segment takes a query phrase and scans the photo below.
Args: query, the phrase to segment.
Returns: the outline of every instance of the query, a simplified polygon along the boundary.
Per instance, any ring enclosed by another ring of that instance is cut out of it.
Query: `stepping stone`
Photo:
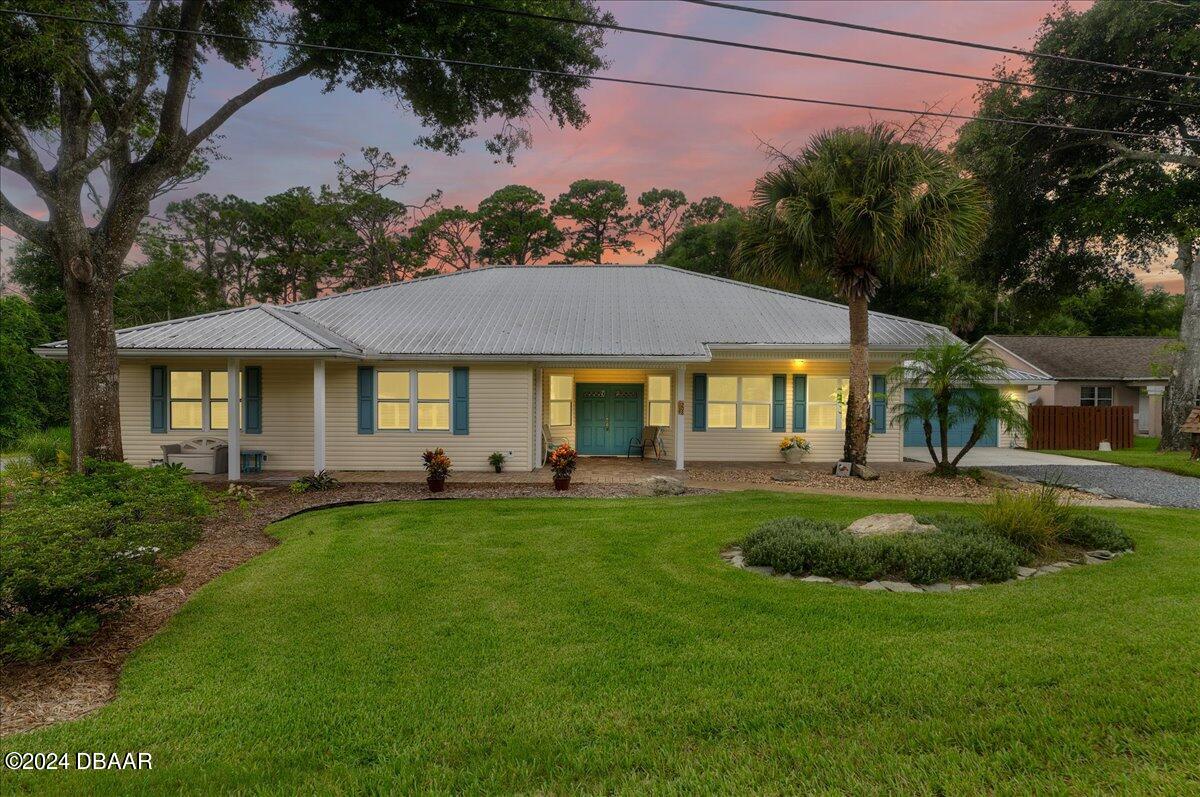
[[[769,566],[749,566],[744,569],[762,575],[770,576],[774,574],[774,568]]]
[[[860,589],[874,591],[887,591],[887,589],[880,581],[872,581],[861,585]]]
[[[891,592],[904,593],[918,593],[922,591],[921,589],[908,582],[882,581],[879,583],[886,589]]]
[[[1017,569],[1018,578],[1024,579],[1032,576],[1036,574],[1037,570],[1038,569],[1029,567],[1019,566]]]
[[[830,578],[819,576],[813,575],[809,575],[800,580],[812,583],[832,583],[833,580]]]
[[[952,591],[952,586],[948,583],[935,583],[923,587],[923,591],[934,593],[948,593]]]

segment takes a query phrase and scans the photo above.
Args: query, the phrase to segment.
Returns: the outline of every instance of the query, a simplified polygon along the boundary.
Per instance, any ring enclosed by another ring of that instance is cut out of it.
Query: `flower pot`
[[[783,456],[788,465],[797,465],[801,464],[806,453],[803,449],[793,446],[783,451]]]
[[[496,473],[501,473],[502,471],[502,466],[500,465],[496,465],[495,464],[494,469]]]
[[[561,491],[566,490],[570,487],[571,476],[561,477],[556,476],[553,478],[555,489]]]
[[[445,478],[440,479],[428,478],[427,481],[428,486],[431,492],[436,493],[443,492],[445,488]]]

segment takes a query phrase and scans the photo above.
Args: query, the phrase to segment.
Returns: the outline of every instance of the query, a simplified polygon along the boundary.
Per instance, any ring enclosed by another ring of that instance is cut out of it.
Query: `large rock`
[[[657,496],[670,495],[682,495],[686,493],[687,489],[683,482],[678,479],[664,476],[652,476],[640,482],[640,489],[644,494]]]
[[[912,514],[905,513],[885,514],[870,515],[859,519],[845,529],[855,537],[864,537],[884,535],[931,532],[937,530],[935,526],[919,523]]]
[[[868,466],[859,464],[852,465],[852,475],[866,481],[872,481],[880,479],[877,471]]]

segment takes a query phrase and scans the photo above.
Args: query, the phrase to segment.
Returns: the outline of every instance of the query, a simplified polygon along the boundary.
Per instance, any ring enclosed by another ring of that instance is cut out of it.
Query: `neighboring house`
[[[1054,380],[1052,385],[1031,386],[1028,403],[1067,406],[1133,406],[1136,434],[1157,436],[1161,433],[1162,413],[1162,395],[1168,380],[1170,362],[1174,356],[1169,347],[1178,339],[1155,337],[1095,337],[991,335],[979,341],[1011,367],[1033,372]]]
[[[484,470],[490,453],[500,450],[513,470],[539,467],[548,436],[570,440],[584,455],[624,455],[645,424],[664,427],[667,450],[681,469],[686,460],[778,460],[781,435],[801,432],[812,441],[812,460],[833,461],[841,457],[849,361],[848,313],[845,306],[668,267],[654,266],[497,266],[370,288],[281,306],[257,305],[118,331],[123,449],[128,460],[141,465],[160,456],[161,446],[204,434],[229,438],[232,464],[240,449],[266,450],[270,469],[416,470],[422,450],[441,445],[459,470]],[[904,432],[888,422],[902,391],[887,389],[886,371],[932,337],[954,338],[944,327],[872,312],[870,322],[873,428],[868,454],[873,461],[901,461]],[[1042,377],[1014,372],[1004,389],[1019,395]],[[229,403],[241,396],[241,430],[228,430]],[[65,342],[38,348],[45,357],[66,358]],[[1010,445],[1009,436],[994,434],[983,444]]]

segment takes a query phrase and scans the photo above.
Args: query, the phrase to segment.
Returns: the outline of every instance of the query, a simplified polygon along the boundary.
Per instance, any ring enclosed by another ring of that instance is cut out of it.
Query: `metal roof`
[[[261,305],[117,332],[119,350],[165,349],[337,351],[349,356],[537,358],[541,357],[710,359],[712,347],[806,348],[843,347],[849,344],[849,320],[846,306],[660,265],[630,266],[586,265],[582,266],[494,266],[343,293],[276,307]],[[887,349],[914,349],[934,337],[955,339],[944,327],[879,313],[870,313],[870,346]]]

